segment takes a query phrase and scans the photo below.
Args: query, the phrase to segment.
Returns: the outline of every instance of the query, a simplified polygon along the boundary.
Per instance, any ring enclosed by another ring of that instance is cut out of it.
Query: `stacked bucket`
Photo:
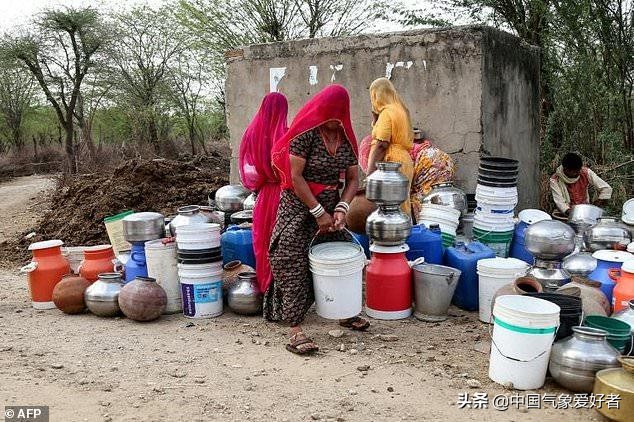
[[[425,225],[428,228],[435,224],[440,227],[444,247],[448,247],[454,244],[460,219],[461,213],[452,207],[444,205],[425,203],[422,207],[418,217],[418,222]]]
[[[221,315],[223,311],[222,280],[223,270],[221,249],[220,244],[221,240],[220,225],[215,223],[203,223],[176,227],[176,234],[178,269],[178,273],[181,289],[183,316],[190,318],[209,318]]]
[[[517,184],[519,169],[519,161],[501,157],[482,157],[480,161],[478,180],[475,197],[477,204],[474,217],[473,232],[474,239],[489,246],[498,256],[504,258],[508,257],[514,231],[514,215],[518,200]]]

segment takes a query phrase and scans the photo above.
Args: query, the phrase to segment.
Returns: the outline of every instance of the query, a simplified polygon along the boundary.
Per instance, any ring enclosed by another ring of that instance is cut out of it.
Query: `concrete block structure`
[[[428,139],[453,156],[458,165],[457,184],[469,193],[475,192],[480,153],[510,157],[521,161],[519,209],[538,206],[539,196],[539,143],[540,135],[539,49],[525,44],[510,34],[484,26],[468,26],[335,38],[311,39],[250,46],[227,52],[226,107],[232,150],[231,181],[240,180],[236,167],[240,139],[244,130],[258,108],[263,96],[272,91],[282,92],[289,100],[289,124],[296,112],[310,96],[332,82],[342,84],[350,91],[353,123],[358,141],[371,132],[371,110],[368,87],[378,77],[389,77],[401,94],[410,111],[413,125],[420,128]]]

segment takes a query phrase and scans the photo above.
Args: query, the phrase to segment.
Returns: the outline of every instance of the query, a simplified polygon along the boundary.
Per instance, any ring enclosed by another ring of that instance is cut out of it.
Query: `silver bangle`
[[[308,211],[316,218],[318,218],[322,216],[325,212],[325,211],[324,207],[320,204],[318,204],[318,205]]]
[[[347,214],[348,210],[347,211],[344,207],[338,206],[336,208],[335,206],[334,212],[340,212],[344,214]]]
[[[346,209],[344,210],[349,211],[350,207],[350,205],[344,201],[340,201],[336,206],[336,207],[340,207]]]

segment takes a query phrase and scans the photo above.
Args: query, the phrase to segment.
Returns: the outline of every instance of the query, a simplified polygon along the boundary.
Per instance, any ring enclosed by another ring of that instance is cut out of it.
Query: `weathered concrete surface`
[[[227,114],[232,146],[232,181],[238,181],[238,174],[235,167],[241,135],[259,106],[262,97],[271,90],[270,68],[285,68],[285,74],[275,89],[287,95],[290,107],[289,121],[307,99],[332,81],[344,85],[350,91],[354,129],[359,140],[370,132],[371,114],[368,87],[375,78],[385,76],[388,66],[392,66],[391,79],[403,97],[410,110],[413,124],[421,128],[429,139],[453,156],[458,164],[458,184],[469,193],[475,192],[479,154],[483,151],[519,159],[522,164],[522,174],[528,182],[521,186],[521,207],[538,204],[539,113],[539,57],[537,49],[523,45],[515,37],[487,27],[457,27],[357,37],[316,39],[252,46],[228,53],[228,69],[226,85]],[[317,71],[316,80],[311,80],[311,67]]]

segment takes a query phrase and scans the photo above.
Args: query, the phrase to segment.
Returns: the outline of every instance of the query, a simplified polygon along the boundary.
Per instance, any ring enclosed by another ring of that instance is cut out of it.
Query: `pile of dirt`
[[[175,214],[177,208],[184,205],[194,204],[205,205],[210,192],[228,183],[229,169],[229,159],[218,155],[199,157],[186,162],[163,159],[148,160],[136,159],[126,161],[107,174],[95,173],[87,175],[78,175],[61,179],[51,199],[49,209],[45,210],[37,226],[0,246],[3,260],[7,261],[20,262],[29,258],[27,247],[32,242],[51,239],[61,239],[69,246],[85,246],[109,243],[103,219],[127,210],[159,212],[166,216]],[[35,236],[26,236],[34,231]]]

